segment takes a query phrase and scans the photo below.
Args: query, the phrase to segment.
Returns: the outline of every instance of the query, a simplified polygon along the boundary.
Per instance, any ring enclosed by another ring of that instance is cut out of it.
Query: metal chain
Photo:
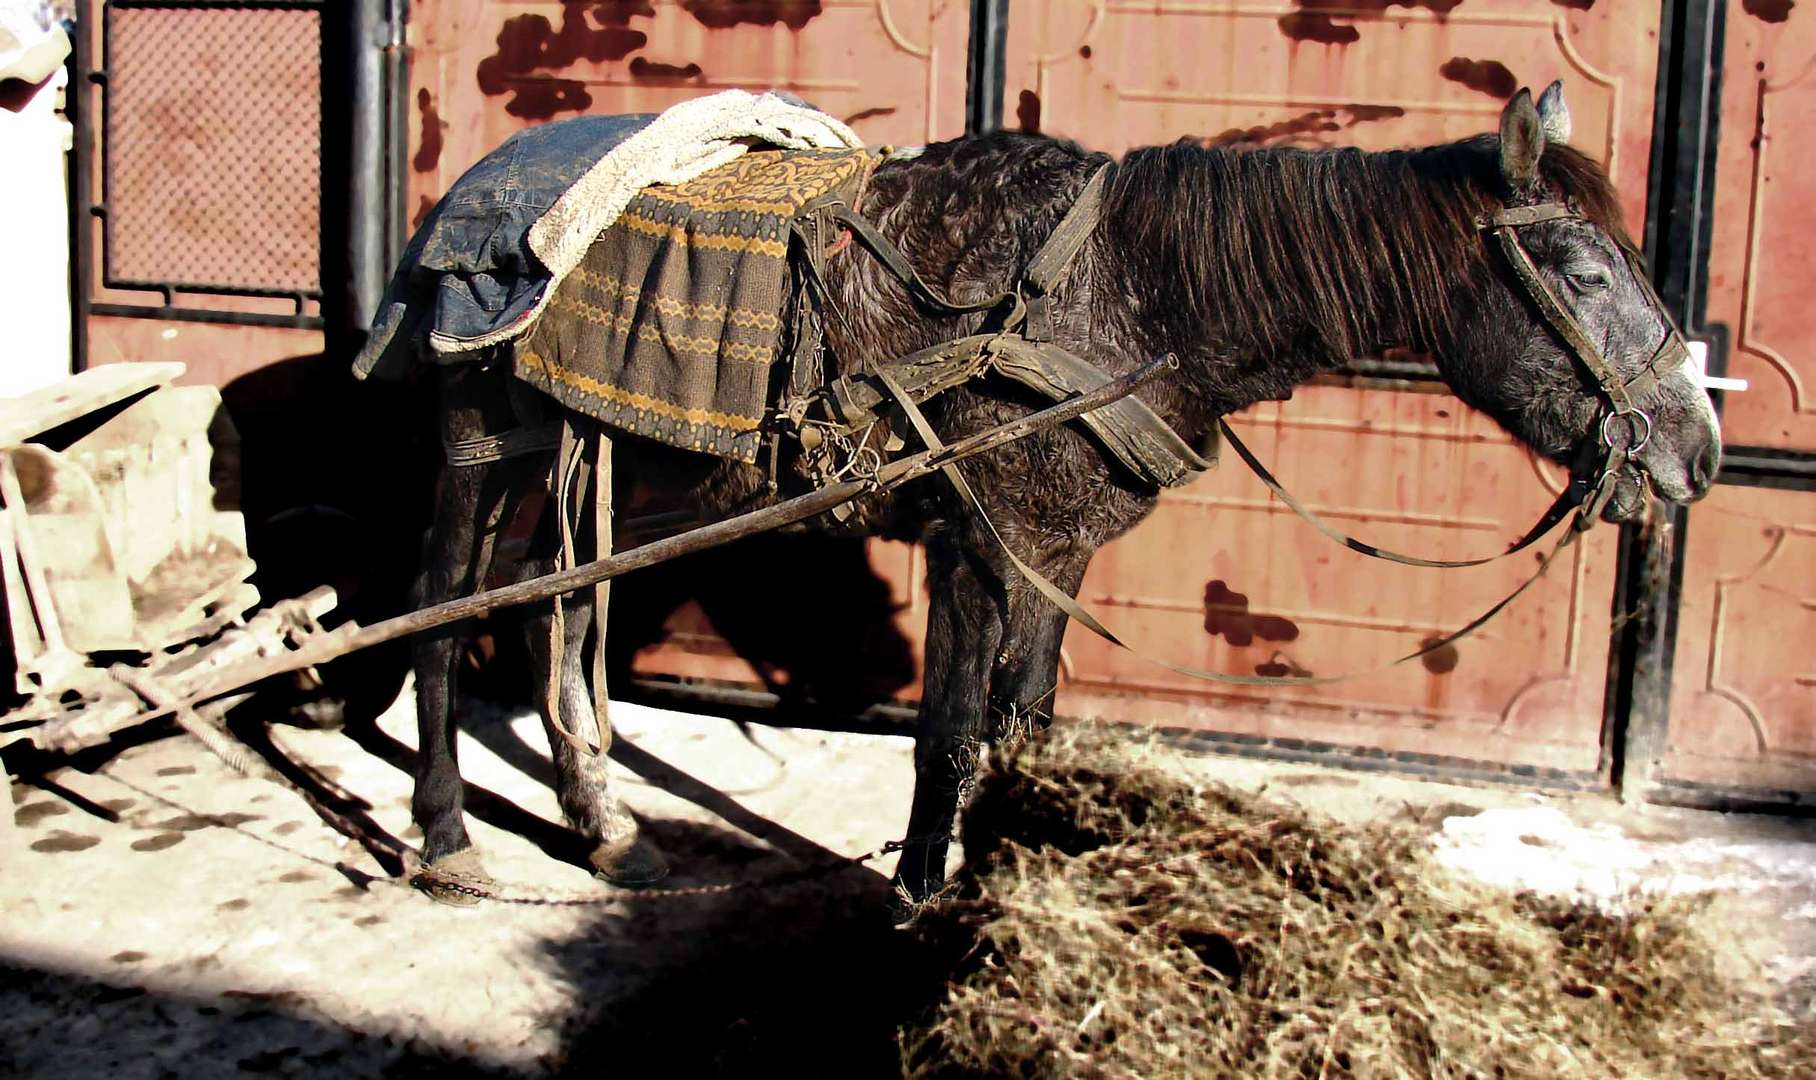
[[[406,880],[394,878],[382,879],[392,886],[442,890],[477,899],[522,906],[589,906],[641,900],[660,900],[722,895],[751,889],[770,887],[814,879],[857,867],[907,847],[913,840],[897,840],[888,842],[859,856],[842,857],[760,878],[708,885],[662,888],[636,888],[609,892],[568,890],[556,891],[537,889],[519,884],[479,883],[423,865]]]

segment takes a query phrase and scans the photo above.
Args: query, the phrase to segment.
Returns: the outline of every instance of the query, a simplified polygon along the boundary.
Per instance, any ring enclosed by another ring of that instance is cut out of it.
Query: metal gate
[[[1386,146],[1427,143],[1490,130],[1511,91],[1564,78],[1580,147],[1608,165],[1668,302],[1713,360],[1753,385],[1723,403],[1732,453],[1713,496],[1649,530],[1601,529],[1488,631],[1415,666],[1336,687],[1257,692],[1206,689],[1113,653],[1086,634],[1067,639],[1060,710],[1177,727],[1227,749],[1567,787],[1620,787],[1649,798],[1709,805],[1801,805],[1816,795],[1816,599],[1809,590],[1816,563],[1816,334],[1796,318],[1816,271],[1801,239],[1816,180],[1802,143],[1780,135],[1816,90],[1816,15],[1779,0],[1422,0],[1412,3],[1216,0],[778,0],[418,0],[385,58],[410,57],[408,83],[394,83],[400,135],[383,142],[407,175],[383,198],[398,229],[421,217],[466,167],[519,127],[577,113],[649,111],[721,87],[795,89],[878,143],[914,144],[999,125],[1062,134],[1107,151],[1189,135],[1218,143]],[[1448,573],[1369,566],[1304,529],[1238,468],[1226,468],[1166,497],[1150,521],[1098,556],[1083,591],[1134,642],[1183,662],[1242,673],[1331,672],[1365,667],[1456,626],[1512,586],[1516,566]],[[791,708],[884,713],[917,696],[924,601],[919,552],[905,544],[767,541],[625,584],[614,626],[646,686]],[[1453,557],[1497,551],[1549,501],[1561,478],[1448,395],[1418,358],[1380,357],[1235,420],[1307,502],[1380,541]],[[838,625],[774,601],[775,583],[803,574],[842,602]]]

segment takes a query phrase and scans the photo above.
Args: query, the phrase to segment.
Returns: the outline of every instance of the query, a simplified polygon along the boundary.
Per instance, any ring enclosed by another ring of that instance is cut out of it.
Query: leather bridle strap
[[[1506,550],[1494,555],[1462,560],[1438,560],[1407,555],[1357,539],[1333,527],[1284,488],[1235,433],[1226,421],[1218,420],[1223,438],[1264,485],[1286,506],[1324,536],[1352,550],[1367,556],[1416,567],[1437,568],[1465,568],[1485,565],[1513,555],[1533,545],[1583,502],[1586,485],[1574,476],[1536,523]]]
[[[1480,228],[1493,234],[1510,269],[1545,322],[1554,330],[1580,365],[1587,371],[1615,414],[1644,417],[1644,431],[1649,434],[1651,421],[1633,402],[1658,384],[1661,362],[1685,363],[1689,349],[1644,273],[1636,254],[1622,245],[1622,253],[1649,302],[1666,324],[1665,336],[1645,366],[1633,378],[1624,381],[1541,273],[1520,239],[1519,229],[1554,220],[1583,220],[1579,212],[1565,203],[1552,202],[1506,208],[1480,221]],[[1630,452],[1638,450],[1639,422],[1632,422],[1631,439],[1625,449]]]

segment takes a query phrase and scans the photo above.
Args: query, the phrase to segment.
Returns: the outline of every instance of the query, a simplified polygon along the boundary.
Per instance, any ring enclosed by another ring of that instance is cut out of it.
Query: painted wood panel
[[[867,141],[907,145],[963,133],[968,5],[948,0],[783,0],[759,4],[720,0],[620,0],[608,3],[543,0],[443,0],[415,5],[410,26],[413,107],[409,207],[418,221],[465,168],[524,126],[584,113],[655,112],[693,96],[729,89],[789,89],[846,121]]]
[[[1806,492],[1720,487],[1692,511],[1687,537],[1685,579],[1679,607],[1670,722],[1662,773],[1669,780],[1807,793],[1816,792],[1816,538],[1816,499]]]
[[[1730,443],[1816,451],[1816,328],[1804,314],[1809,295],[1816,286],[1816,254],[1808,240],[1816,220],[1816,148],[1801,127],[1816,108],[1816,14],[1790,3],[1736,2],[1728,3],[1706,321],[1727,323],[1732,338],[1728,374],[1749,380],[1749,391],[1724,395],[1724,431]]]
[[[1007,110],[1015,123],[1113,150],[1186,137],[1221,143],[1382,148],[1438,142],[1492,130],[1508,95],[1563,77],[1575,124],[1574,144],[1611,166],[1636,231],[1643,216],[1657,42],[1657,5],[1601,2],[1584,10],[1543,1],[1377,5],[1106,2],[1012,6]],[[1062,708],[1212,730],[1240,738],[1280,738],[1582,774],[1599,768],[1616,532],[1600,528],[1492,626],[1440,655],[1346,684],[1288,690],[1208,687],[1131,658],[1075,628],[1068,637]],[[1130,640],[1175,661],[1238,674],[1335,673],[1369,669],[1458,627],[1516,586],[1535,565],[1528,556],[1465,572],[1396,567],[1342,550],[1300,523],[1233,459],[1220,471],[1165,499],[1151,521],[1098,557],[1083,590]],[[1445,394],[1328,387],[1301,392],[1291,403],[1255,408],[1241,422],[1286,485],[1343,526],[1387,545],[1450,558],[1496,552],[1534,520],[1555,492],[1556,478],[1484,419]]]

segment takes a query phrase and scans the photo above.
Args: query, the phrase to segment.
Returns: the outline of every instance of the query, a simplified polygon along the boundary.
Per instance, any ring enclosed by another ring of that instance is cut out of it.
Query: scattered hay
[[[1685,921],[1693,901],[1639,902],[1627,917],[1500,892],[1459,880],[1431,861],[1427,834],[1405,826],[1347,827],[1259,797],[1200,785],[1165,767],[1155,748],[1089,727],[1056,730],[992,766],[966,813],[967,867],[952,898],[926,908],[913,925],[922,937],[963,957],[944,1002],[902,1038],[908,1075],[1361,1077],[1760,1077],[1816,1074],[1816,1038],[1768,1019],[1771,1009],[1717,974],[1709,949]]]

